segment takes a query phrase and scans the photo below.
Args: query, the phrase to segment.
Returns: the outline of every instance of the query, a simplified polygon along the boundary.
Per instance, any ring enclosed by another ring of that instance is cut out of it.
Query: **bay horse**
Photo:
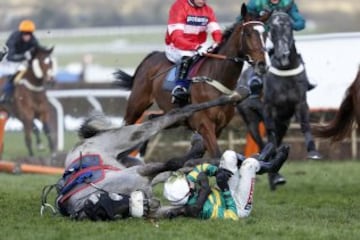
[[[39,131],[33,123],[34,119],[39,119],[43,125],[43,129],[48,141],[49,148],[52,154],[55,152],[55,147],[52,138],[49,125],[50,115],[50,106],[46,94],[46,84],[52,83],[54,82],[53,75],[53,61],[51,54],[54,48],[47,48],[40,46],[30,49],[31,59],[27,63],[27,69],[23,72],[17,72],[14,82],[15,88],[11,102],[3,105],[2,108],[12,114],[23,123],[25,141],[29,156],[34,156],[32,145],[31,133],[34,131],[38,144],[40,144],[40,139],[38,133]]]
[[[271,65],[267,72],[262,76],[263,82],[263,92],[262,103],[260,99],[248,99],[238,105],[239,112],[246,112],[246,122],[251,133],[259,147],[265,146],[258,130],[258,123],[263,120],[266,130],[268,140],[277,146],[281,145],[282,141],[288,130],[292,118],[295,116],[299,118],[302,132],[305,138],[305,143],[308,154],[307,157],[311,159],[318,159],[322,157],[316,149],[315,143],[311,131],[311,127],[309,121],[309,109],[306,96],[307,86],[307,77],[302,59],[298,53],[295,44],[291,23],[291,19],[288,14],[282,11],[274,11],[268,20],[269,36],[274,46],[270,59]],[[277,183],[285,183],[285,179],[279,174],[269,174],[269,181],[271,190],[275,190]],[[253,75],[250,73],[245,73],[245,75]],[[253,71],[250,67],[247,71]]]
[[[339,108],[336,112],[335,116],[328,124],[324,125],[313,125],[313,134],[318,137],[325,138],[330,138],[331,142],[336,142],[341,140],[348,136],[350,133],[355,122],[357,124],[357,128],[360,124],[360,108],[357,106],[360,101],[360,68],[359,68],[355,79],[347,89],[344,98],[341,103]]]
[[[242,4],[241,13],[243,21],[234,23],[233,26],[225,31],[222,42],[219,46],[215,55],[220,58],[205,57],[197,67],[196,76],[205,76],[209,79],[216,80],[216,85],[220,85],[220,87],[214,87],[206,83],[208,81],[193,82],[191,86],[190,93],[191,103],[197,103],[204,102],[217,97],[226,92],[230,92],[235,89],[236,83],[242,69],[244,61],[246,61],[253,65],[256,71],[264,72],[266,67],[264,45],[264,25],[261,21],[256,21],[247,12],[246,5]],[[143,113],[146,109],[156,102],[160,108],[166,112],[175,107],[171,102],[171,95],[169,91],[165,91],[162,87],[167,73],[174,64],[167,60],[164,52],[153,52],[147,55],[137,68],[133,77],[119,69],[116,74],[117,78],[121,81],[120,85],[124,87],[132,90],[129,99],[124,119],[127,124],[133,124]],[[204,111],[198,112],[188,119],[187,123],[190,128],[200,133],[204,139],[205,146],[211,156],[216,157],[222,155],[216,140],[227,125],[234,115],[234,107],[230,105],[221,107],[215,107]]]
[[[203,155],[204,149],[200,140],[194,138],[193,147],[184,157],[177,157],[170,159],[167,163],[161,162],[154,162],[145,164],[140,161],[130,161],[131,165],[127,164],[127,154],[163,129],[186,119],[196,112],[216,106],[224,106],[235,103],[242,100],[245,96],[243,91],[239,93],[234,92],[233,94],[219,97],[210,101],[188,105],[182,108],[173,109],[162,116],[134,125],[127,125],[120,127],[116,127],[112,125],[110,120],[106,118],[103,114],[96,113],[89,117],[81,126],[78,133],[81,139],[69,152],[65,160],[65,172],[63,176],[56,185],[59,192],[57,203],[60,212],[64,215],[79,219],[86,217],[84,214],[84,203],[94,194],[105,192],[126,194],[130,195],[132,191],[142,190],[149,199],[152,200],[152,185],[158,183],[162,178],[153,179],[161,172],[178,170],[186,161]],[[49,205],[46,202],[46,193],[42,196],[42,209]],[[44,188],[44,192],[49,192],[45,188],[53,186],[50,185]],[[155,214],[159,214],[158,210]]]

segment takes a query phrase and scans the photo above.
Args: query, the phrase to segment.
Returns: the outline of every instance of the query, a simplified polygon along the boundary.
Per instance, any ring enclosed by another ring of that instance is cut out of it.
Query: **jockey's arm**
[[[6,43],[7,49],[8,47],[8,53],[7,58],[9,61],[20,62],[25,60],[26,59],[24,54],[22,52],[21,54],[17,53],[16,52],[15,42],[14,40],[10,38]]]
[[[305,18],[299,13],[297,5],[294,2],[288,13],[292,20],[292,27],[295,31],[299,31],[304,29],[306,24]]]
[[[198,43],[188,41],[184,36],[184,31],[182,30],[176,30],[172,32],[170,36],[171,36],[172,42],[176,48],[179,48],[183,50],[187,50],[194,51],[197,49],[198,45]]]
[[[195,204],[185,206],[185,211],[184,215],[188,217],[199,217],[199,215],[204,205],[204,204],[208,198],[209,194],[211,193],[211,189],[209,185],[209,181],[208,178],[204,172],[202,172],[198,175],[197,180],[197,187],[198,185],[197,192],[198,196],[196,201]]]
[[[207,26],[207,30],[212,36],[213,41],[218,44],[221,43],[222,39],[222,33],[221,28],[218,22],[214,12],[212,11],[213,10],[209,11],[209,22]]]

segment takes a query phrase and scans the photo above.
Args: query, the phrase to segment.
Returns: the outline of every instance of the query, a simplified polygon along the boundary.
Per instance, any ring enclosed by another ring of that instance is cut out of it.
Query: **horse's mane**
[[[93,111],[87,119],[83,122],[78,131],[78,136],[83,139],[94,137],[96,135],[102,132],[113,129],[116,127],[110,122],[112,121],[101,112],[97,111]]]
[[[236,22],[232,24],[232,25],[228,27],[223,31],[223,35],[222,40],[217,49],[221,48],[229,39],[233,32],[236,26],[236,25],[240,23],[239,21]]]

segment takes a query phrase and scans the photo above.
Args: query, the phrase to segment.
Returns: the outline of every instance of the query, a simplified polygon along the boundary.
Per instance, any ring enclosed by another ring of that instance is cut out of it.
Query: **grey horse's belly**
[[[107,170],[106,169],[105,178],[93,185],[90,185],[76,193],[69,198],[66,203],[66,207],[69,213],[76,213],[80,212],[83,208],[85,202],[91,194],[104,191],[125,194],[129,195],[132,192],[136,190],[143,190],[148,197],[152,196],[152,190],[149,179],[145,177],[138,174],[137,170],[140,165],[119,171]]]

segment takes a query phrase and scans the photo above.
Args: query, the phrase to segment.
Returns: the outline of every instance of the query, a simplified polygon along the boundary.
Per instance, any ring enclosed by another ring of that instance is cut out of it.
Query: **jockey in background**
[[[253,202],[254,187],[256,174],[262,174],[268,172],[275,172],[279,170],[288,157],[289,149],[289,145],[283,145],[276,151],[273,145],[269,143],[264,148],[261,153],[248,158],[231,150],[225,151],[221,157],[219,167],[206,163],[196,166],[191,172],[186,175],[182,174],[178,171],[168,178],[164,185],[164,196],[172,205],[185,207],[168,211],[168,217],[184,216],[205,219],[228,219],[237,220],[240,218],[248,217],[251,213]],[[208,177],[215,176],[217,187],[210,187]]]
[[[188,92],[189,82],[186,77],[194,55],[203,55],[208,49],[205,44],[207,37],[207,32],[211,33],[214,43],[211,48],[213,49],[222,41],[222,33],[212,8],[206,3],[206,0],[178,0],[170,7],[167,31],[165,41],[166,44],[165,53],[168,60],[174,63],[180,63],[180,68],[178,71],[177,76],[176,85],[172,92],[172,102],[177,104],[182,102],[188,98]]]
[[[250,14],[252,14],[260,16],[273,12],[275,10],[282,10],[287,12],[287,13],[291,18],[293,20],[292,25],[293,30],[298,31],[303,30],[305,27],[306,22],[304,17],[299,13],[298,8],[294,0],[249,0],[248,5],[247,3],[247,8]]]
[[[14,87],[14,83],[13,83],[16,73],[25,71],[27,68],[27,61],[31,59],[31,55],[30,50],[40,44],[34,34],[36,27],[34,22],[30,20],[24,20],[19,23],[18,30],[11,33],[11,34],[6,42],[6,44],[8,51],[6,59],[4,63],[7,67],[8,73],[7,81],[3,88],[3,93],[0,97],[0,102],[8,102],[11,98],[13,91]]]
[[[305,29],[306,24],[306,20],[300,13],[296,4],[293,0],[249,0],[247,5],[247,9],[250,14],[257,16],[263,16],[267,14],[271,14],[273,11],[278,10],[285,11],[289,15],[292,20],[292,26],[293,30],[298,31]],[[271,56],[271,50],[273,47],[270,39],[267,37],[267,48],[269,49],[269,53]],[[307,82],[308,91],[316,87],[313,83]],[[241,20],[241,17],[238,17],[238,20]],[[307,80],[308,82],[308,77]]]

